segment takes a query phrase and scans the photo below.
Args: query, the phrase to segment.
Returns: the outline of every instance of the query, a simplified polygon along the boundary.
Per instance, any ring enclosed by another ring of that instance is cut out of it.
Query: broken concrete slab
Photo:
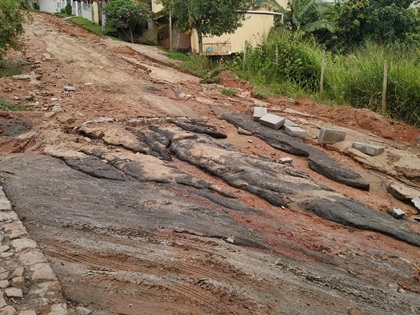
[[[395,218],[397,219],[401,219],[404,218],[405,214],[405,212],[399,208],[392,208],[394,209],[390,209],[389,208],[388,213],[391,215]]]
[[[259,121],[261,125],[268,127],[272,129],[277,129],[281,128],[284,124],[285,122],[285,118],[276,115],[270,114],[264,115],[266,116],[261,117]]]
[[[299,127],[293,126],[289,126],[285,125],[284,127],[285,133],[294,137],[303,138],[301,139],[306,139],[307,135],[307,132],[303,129]]]
[[[356,149],[368,155],[372,156],[376,156],[381,154],[385,151],[385,147],[371,144],[358,142],[354,142],[352,145],[352,148]]]
[[[402,201],[408,204],[413,204],[413,199],[418,198],[420,203],[420,190],[410,186],[404,184],[400,182],[394,182],[396,181],[392,182],[388,185],[387,190],[391,195],[397,199]],[[420,204],[419,204],[417,208],[420,209]]]
[[[344,141],[346,136],[346,132],[341,130],[334,129],[328,128],[322,128],[319,133],[318,142],[321,144],[333,144],[339,142]]]
[[[267,108],[263,107],[254,107],[253,118],[254,121],[259,121],[261,117],[262,117],[268,114],[268,112]]]

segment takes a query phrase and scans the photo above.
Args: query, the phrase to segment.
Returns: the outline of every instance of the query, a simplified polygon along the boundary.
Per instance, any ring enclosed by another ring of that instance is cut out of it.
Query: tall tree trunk
[[[198,40],[199,50],[199,54],[201,55],[203,51],[203,37],[202,33],[198,28],[197,30]]]

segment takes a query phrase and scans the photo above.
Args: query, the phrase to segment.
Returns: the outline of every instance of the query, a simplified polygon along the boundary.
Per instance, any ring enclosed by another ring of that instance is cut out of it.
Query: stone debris
[[[306,139],[307,135],[307,132],[303,129],[299,127],[291,126],[289,126],[285,125],[284,128],[286,134],[296,137],[304,139]]]
[[[285,118],[276,115],[270,114],[268,114],[261,117],[259,121],[261,125],[263,125],[272,129],[277,129],[281,128],[284,124],[285,122]]]
[[[22,74],[18,75],[13,75],[12,78],[18,80],[30,80],[31,78],[31,76],[27,74]]]
[[[411,200],[411,201],[418,210],[420,210],[420,197],[416,197]]]
[[[326,128],[322,128],[320,131],[318,138],[318,142],[321,144],[333,144],[339,142],[344,141],[346,136],[346,132],[341,130]]]
[[[39,314],[46,315],[68,315],[67,309],[60,284],[46,259],[38,247],[35,241],[30,239],[26,229],[13,210],[11,204],[5,195],[0,185],[0,251],[1,255],[0,276],[0,315],[35,315]],[[45,313],[46,309],[50,309],[49,313]]]
[[[7,288],[4,293],[5,293],[6,297],[11,298],[21,298],[23,297],[23,293],[21,289],[15,288]]]
[[[113,118],[107,117],[101,117],[93,121],[96,123],[113,123],[115,120]]]
[[[93,312],[88,309],[80,306],[79,305],[76,309],[77,314],[80,315],[88,315],[92,313]]]
[[[398,208],[392,208],[394,209],[390,209],[389,208],[388,213],[391,215],[395,218],[397,219],[401,219],[404,218],[405,214],[406,213],[402,210]]]
[[[261,117],[262,117],[268,114],[267,108],[263,107],[254,107],[253,118],[254,121],[259,121]]]
[[[355,142],[352,144],[352,148],[356,149],[366,154],[371,156],[375,156],[379,155],[383,153],[386,147],[380,146],[364,143],[359,142]]]
[[[400,182],[393,181],[388,185],[387,190],[391,195],[397,199],[402,201],[408,204],[413,205],[418,209],[420,210],[420,190],[416,188],[407,185]]]
[[[293,158],[287,157],[282,157],[284,158],[280,158],[278,162],[281,164],[292,164],[293,160]]]
[[[237,131],[239,135],[240,134],[243,135],[252,136],[253,134],[253,132],[246,130],[240,127],[239,127]]]
[[[68,92],[72,92],[76,91],[76,88],[73,86],[64,86],[64,90]]]

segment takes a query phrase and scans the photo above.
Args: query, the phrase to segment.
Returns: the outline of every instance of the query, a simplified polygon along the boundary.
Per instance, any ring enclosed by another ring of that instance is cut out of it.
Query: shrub
[[[142,33],[142,24],[151,18],[153,14],[148,5],[142,2],[138,2],[134,0],[110,0],[103,9],[103,11],[107,19],[107,23],[111,26],[122,32],[129,38],[131,42],[134,42],[134,34],[137,30],[137,32]]]
[[[9,48],[17,49],[18,45],[17,38],[19,34],[22,34],[24,30],[22,25],[24,18],[20,10],[23,4],[19,1],[13,0],[0,0],[0,24],[1,28],[0,35],[0,59],[4,56]]]
[[[278,31],[272,33],[266,42],[254,48],[250,47],[247,49],[246,61],[243,75],[247,78],[262,84],[278,85],[291,84],[306,92],[316,92],[319,86],[320,64],[319,57],[322,51],[313,42],[307,39],[303,39],[299,33],[292,33],[285,31]]]
[[[60,12],[63,13],[67,14],[68,15],[72,15],[72,8],[71,4],[69,0],[67,0],[67,4],[66,4],[65,8],[61,9]]]

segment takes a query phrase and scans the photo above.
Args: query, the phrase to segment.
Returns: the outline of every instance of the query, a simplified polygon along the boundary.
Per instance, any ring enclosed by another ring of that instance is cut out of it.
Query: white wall
[[[82,9],[81,11],[82,13],[82,17],[83,17],[93,22],[92,17],[92,4],[88,3],[84,3],[82,2],[78,5],[81,5]]]
[[[64,9],[67,3],[67,0],[38,0],[38,3],[40,11],[43,11],[53,13],[60,12],[61,9]]]

